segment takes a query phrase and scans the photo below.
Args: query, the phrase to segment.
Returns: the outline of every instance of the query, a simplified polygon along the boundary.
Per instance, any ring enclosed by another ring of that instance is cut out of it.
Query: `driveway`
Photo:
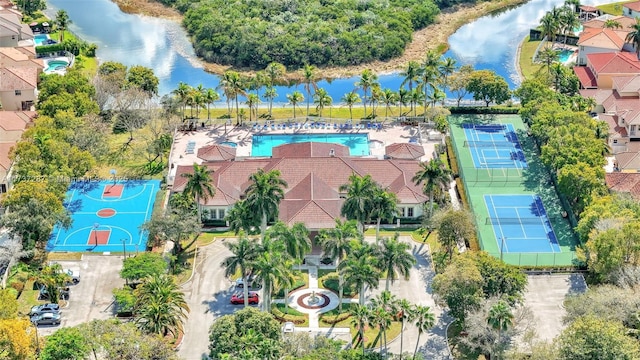
[[[122,267],[123,256],[89,255],[84,255],[80,261],[57,261],[63,268],[72,267],[79,267],[81,280],[78,284],[70,286],[70,296],[68,304],[62,311],[62,327],[72,327],[96,319],[100,320],[112,318],[114,314],[112,305],[113,299],[113,289],[124,286],[124,280],[120,278],[119,273]],[[42,326],[38,329],[41,336],[49,335],[59,328],[58,326]]]

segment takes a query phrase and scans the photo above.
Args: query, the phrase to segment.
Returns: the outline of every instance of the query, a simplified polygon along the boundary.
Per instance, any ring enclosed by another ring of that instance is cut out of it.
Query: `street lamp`
[[[94,231],[94,235],[95,245],[97,248],[98,244],[98,236],[97,232],[100,225],[99,223],[94,223],[93,227]]]
[[[500,253],[500,260],[503,261],[504,244],[505,244],[506,237],[502,236],[501,238]]]

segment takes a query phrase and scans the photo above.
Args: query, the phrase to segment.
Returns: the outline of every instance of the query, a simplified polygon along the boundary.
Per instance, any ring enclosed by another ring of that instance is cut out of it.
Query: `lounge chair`
[[[338,129],[338,126],[335,122],[333,125],[333,129],[335,130]]]
[[[367,123],[366,126],[367,129],[371,129],[371,123]]]

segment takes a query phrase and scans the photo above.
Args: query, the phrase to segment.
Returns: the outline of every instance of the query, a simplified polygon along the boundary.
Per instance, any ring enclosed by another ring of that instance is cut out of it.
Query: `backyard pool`
[[[46,66],[44,70],[45,73],[49,73],[54,71],[57,70],[62,70],[66,69],[69,65],[69,62],[64,60],[54,59],[56,60],[45,60]]]
[[[558,52],[558,59],[561,63],[565,63],[569,61],[570,57],[575,53],[573,52],[575,51],[571,50],[564,49]]]
[[[49,35],[43,34],[37,34],[39,35],[35,35],[34,40],[35,46],[38,46],[45,45],[48,39],[49,39]]]
[[[252,135],[252,147],[251,156],[272,156],[272,148],[280,145],[292,143],[311,142],[333,143],[348,146],[350,151],[350,156],[365,156],[370,154],[369,149],[369,137],[367,133],[357,133],[353,134],[294,134]]]

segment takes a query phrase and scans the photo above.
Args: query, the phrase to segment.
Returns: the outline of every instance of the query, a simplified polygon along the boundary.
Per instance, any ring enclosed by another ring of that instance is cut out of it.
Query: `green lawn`
[[[521,72],[525,79],[533,78],[535,73],[540,69],[541,65],[533,63],[533,56],[537,47],[538,47],[541,41],[530,41],[528,35],[523,41],[521,45],[519,63]]]

